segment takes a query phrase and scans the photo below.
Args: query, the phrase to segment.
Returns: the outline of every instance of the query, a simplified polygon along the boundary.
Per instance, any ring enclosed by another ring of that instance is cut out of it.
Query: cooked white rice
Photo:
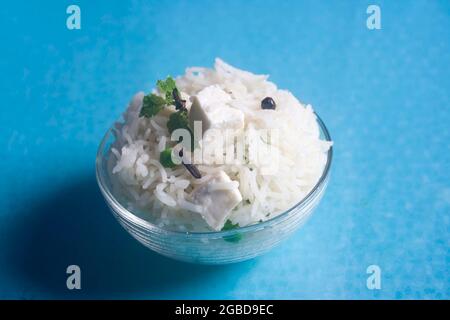
[[[191,200],[191,193],[194,187],[205,182],[216,172],[223,170],[233,182],[216,185],[215,188],[238,188],[244,199],[233,211],[229,218],[233,223],[242,227],[272,218],[291,207],[307,195],[317,182],[323,171],[331,143],[320,139],[320,132],[312,106],[301,104],[289,91],[277,89],[275,84],[267,80],[268,76],[254,74],[234,68],[217,58],[214,69],[196,67],[188,68],[184,76],[176,78],[176,84],[183,98],[189,101],[189,96],[200,95],[202,90],[215,86],[223,90],[224,96],[217,102],[244,112],[245,130],[232,133],[243,136],[255,129],[277,129],[278,139],[270,139],[271,152],[265,154],[265,159],[277,163],[277,170],[268,174],[264,169],[267,163],[253,162],[216,164],[204,159],[204,163],[197,166],[202,175],[202,179],[195,179],[182,165],[172,169],[163,167],[159,161],[159,153],[167,147],[174,145],[166,126],[170,113],[174,111],[174,107],[167,108],[150,119],[139,116],[144,93],[136,93],[123,116],[124,121],[116,124],[115,129],[116,141],[111,149],[113,161],[111,165],[112,177],[118,187],[127,196],[129,208],[140,212],[140,216],[153,223],[165,228],[186,231],[200,231],[211,230],[201,217],[202,207]],[[270,96],[276,103],[276,110],[261,110],[261,99]],[[225,142],[225,150],[234,150],[234,140]],[[250,142],[248,148],[252,148],[256,144],[247,136]],[[214,148],[214,139],[209,141],[208,147]]]

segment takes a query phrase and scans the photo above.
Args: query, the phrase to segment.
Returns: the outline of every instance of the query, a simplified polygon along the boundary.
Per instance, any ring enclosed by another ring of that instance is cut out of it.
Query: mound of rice
[[[189,102],[189,97],[201,95],[203,90],[214,87],[223,90],[224,96],[219,103],[241,111],[244,115],[245,129],[234,134],[243,135],[251,129],[277,129],[279,139],[270,140],[271,152],[265,156],[269,161],[276,156],[277,170],[269,174],[265,173],[262,164],[253,162],[216,164],[207,161],[197,166],[202,175],[202,179],[195,179],[182,165],[172,169],[163,167],[159,160],[160,152],[169,146],[174,146],[166,125],[170,114],[175,111],[174,107],[167,108],[151,118],[139,117],[144,92],[136,93],[123,116],[123,122],[116,123],[115,128],[116,141],[111,149],[113,162],[111,166],[112,177],[118,187],[126,196],[128,208],[139,213],[139,216],[161,227],[184,231],[206,231],[211,229],[202,218],[202,206],[192,201],[191,194],[195,187],[204,183],[216,172],[223,171],[229,176],[242,195],[243,200],[234,209],[228,219],[241,227],[273,218],[297,203],[308,194],[322,175],[331,143],[320,139],[319,128],[311,105],[302,105],[289,91],[277,89],[275,84],[267,80],[268,76],[255,74],[237,69],[216,58],[214,69],[197,67],[187,68],[185,75],[176,78],[176,84],[183,98]],[[272,97],[276,104],[276,110],[262,110],[260,101],[266,97]],[[225,150],[229,150],[234,145],[225,145]]]

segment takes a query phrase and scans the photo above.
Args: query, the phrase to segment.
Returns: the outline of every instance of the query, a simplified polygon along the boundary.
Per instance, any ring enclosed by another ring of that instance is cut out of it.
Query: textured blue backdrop
[[[13,1],[0,5],[1,54],[0,65],[1,120],[0,239],[0,298],[390,298],[450,298],[449,274],[450,178],[450,79],[450,1],[442,1],[114,1]],[[97,146],[104,132],[119,115],[134,92],[151,88],[156,79],[181,73],[187,65],[210,66],[216,55],[241,68],[268,74],[279,87],[289,89],[303,101],[311,103],[327,124],[335,142],[335,156],[329,188],[321,204],[309,222],[289,240],[265,256],[239,264],[219,267],[197,266],[175,262],[152,253],[129,237],[115,221],[103,202],[94,178],[94,159]],[[65,289],[65,267],[76,263],[82,268],[82,291],[75,292]],[[373,2],[381,6],[382,30],[369,31],[366,27],[366,7]],[[66,7],[73,2],[81,7],[82,29],[71,31],[66,28]],[[382,289],[373,291],[366,289],[366,268],[373,263],[382,268]]]

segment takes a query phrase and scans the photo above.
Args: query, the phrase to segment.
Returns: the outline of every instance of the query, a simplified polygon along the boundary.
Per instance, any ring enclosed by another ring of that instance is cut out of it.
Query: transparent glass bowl
[[[125,207],[113,193],[110,168],[107,163],[111,154],[110,147],[116,140],[110,128],[99,145],[96,161],[96,176],[101,191],[112,212],[122,226],[136,239],[150,249],[160,254],[174,259],[192,263],[211,264],[222,264],[238,262],[258,256],[268,251],[289,236],[301,226],[312,213],[322,197],[328,184],[333,148],[328,149],[327,162],[321,177],[315,186],[308,195],[293,207],[276,217],[261,223],[228,231],[212,232],[186,232],[166,230],[155,225],[139,217]],[[321,119],[317,115],[317,120],[320,128],[321,138],[328,141],[332,141],[328,131]]]

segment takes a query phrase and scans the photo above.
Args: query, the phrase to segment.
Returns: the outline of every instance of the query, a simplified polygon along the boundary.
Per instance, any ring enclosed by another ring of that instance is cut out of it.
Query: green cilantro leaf
[[[184,147],[189,150],[194,150],[195,146],[195,140],[194,142],[192,131],[189,125],[188,113],[187,110],[179,110],[179,111],[172,113],[169,117],[169,119],[167,123],[167,127],[170,133],[171,133],[177,129],[185,129],[189,131],[190,137],[190,145],[189,142],[183,143]],[[181,136],[179,142],[183,141],[182,140],[182,137]]]
[[[181,110],[171,114],[167,123],[167,127],[170,133],[177,129],[183,128],[184,129],[190,130],[189,125],[189,121],[187,111],[183,110]]]
[[[155,115],[160,111],[161,111],[166,104],[166,101],[162,98],[154,94],[150,94],[143,97],[143,104],[140,113],[140,117],[144,116],[148,118],[149,118]]]
[[[174,104],[173,94],[173,90],[176,89],[176,85],[175,81],[172,77],[168,76],[165,80],[158,80],[157,83],[158,90],[164,95],[166,100],[167,104]]]
[[[168,168],[172,168],[176,166],[177,165],[173,163],[172,158],[172,150],[171,148],[167,148],[160,153],[160,162],[164,167]]]
[[[232,220],[227,220],[224,226],[221,231],[226,231],[234,229],[239,227],[239,224],[234,224],[230,221]]]
[[[238,233],[233,235],[223,237],[224,240],[228,242],[232,242],[235,243],[239,242],[242,238],[242,234]],[[224,226],[221,230],[222,231],[227,231],[239,228],[239,224],[234,224],[229,220],[227,220]]]
[[[159,112],[166,106],[175,104],[174,100],[173,95],[174,90],[177,90],[175,80],[170,76],[163,80],[157,80],[157,86],[158,90],[165,98],[159,96],[155,94],[151,94],[144,96],[143,103],[140,113],[140,117],[144,116],[149,118],[155,115]]]

